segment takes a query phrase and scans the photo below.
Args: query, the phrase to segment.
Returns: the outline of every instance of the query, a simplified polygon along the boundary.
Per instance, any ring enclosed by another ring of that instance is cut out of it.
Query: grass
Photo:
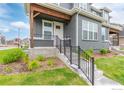
[[[124,85],[124,57],[118,56],[110,58],[101,58],[96,60],[95,63],[99,69],[101,69],[104,73],[104,75],[118,82],[119,82],[119,83]]]
[[[7,75],[0,75],[0,85],[86,85],[88,84],[84,81],[76,74],[69,69],[67,68],[58,68],[60,69],[48,70],[41,72],[33,72],[25,74],[23,72],[23,74]]]
[[[124,50],[124,48],[120,48],[120,50]]]

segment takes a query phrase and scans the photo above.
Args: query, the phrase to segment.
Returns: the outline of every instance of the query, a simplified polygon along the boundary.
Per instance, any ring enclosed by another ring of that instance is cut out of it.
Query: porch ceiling
[[[121,31],[117,30],[110,28],[109,33],[111,34],[115,34],[120,32]]]
[[[55,17],[66,20],[70,20],[71,18],[71,16],[57,11],[51,9],[41,6],[40,6],[36,4],[31,4],[30,6],[31,12],[38,12],[34,14],[36,15],[35,16],[39,15],[39,13],[51,16]]]

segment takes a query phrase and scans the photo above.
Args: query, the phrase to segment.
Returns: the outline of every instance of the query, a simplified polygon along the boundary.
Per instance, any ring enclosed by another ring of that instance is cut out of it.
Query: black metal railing
[[[80,55],[79,58],[80,56],[80,61],[78,65],[78,66],[83,72],[87,78],[92,84],[93,86],[94,84],[94,57],[92,57],[89,55],[84,51],[82,51],[84,50],[79,47],[79,52],[80,50],[79,55]]]
[[[89,55],[84,51],[82,51],[84,50],[79,47],[81,46],[72,46],[71,43],[71,38],[68,36],[64,36],[64,38],[62,41],[57,35],[56,38],[56,47],[59,49],[60,53],[64,53],[64,54],[68,59],[70,62],[70,64],[73,64],[78,66],[78,68],[82,70],[82,71],[90,82],[91,82],[92,85],[94,85],[94,58]]]
[[[63,40],[58,37],[59,36],[51,35],[36,35],[34,36],[42,38],[42,40],[47,40],[48,43],[49,41],[53,42],[55,47],[61,52],[59,53],[64,53],[64,54],[68,59],[71,65],[72,64],[77,65],[79,69],[83,70],[82,71],[90,82],[91,82],[93,86],[94,84],[94,58],[87,54],[87,52],[83,51],[84,50],[79,47],[81,46],[72,46],[71,41],[71,40],[70,36],[64,36]]]

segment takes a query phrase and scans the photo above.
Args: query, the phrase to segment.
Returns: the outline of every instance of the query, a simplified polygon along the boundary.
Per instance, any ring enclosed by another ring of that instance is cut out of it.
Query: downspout
[[[79,8],[76,15],[76,46],[78,46],[78,17],[80,10]]]

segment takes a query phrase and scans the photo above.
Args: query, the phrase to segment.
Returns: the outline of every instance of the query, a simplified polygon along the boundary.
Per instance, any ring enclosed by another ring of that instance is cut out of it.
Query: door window
[[[44,36],[43,34],[44,38],[44,39],[51,40],[52,39],[53,31],[53,23],[49,21],[43,20],[43,30]]]

